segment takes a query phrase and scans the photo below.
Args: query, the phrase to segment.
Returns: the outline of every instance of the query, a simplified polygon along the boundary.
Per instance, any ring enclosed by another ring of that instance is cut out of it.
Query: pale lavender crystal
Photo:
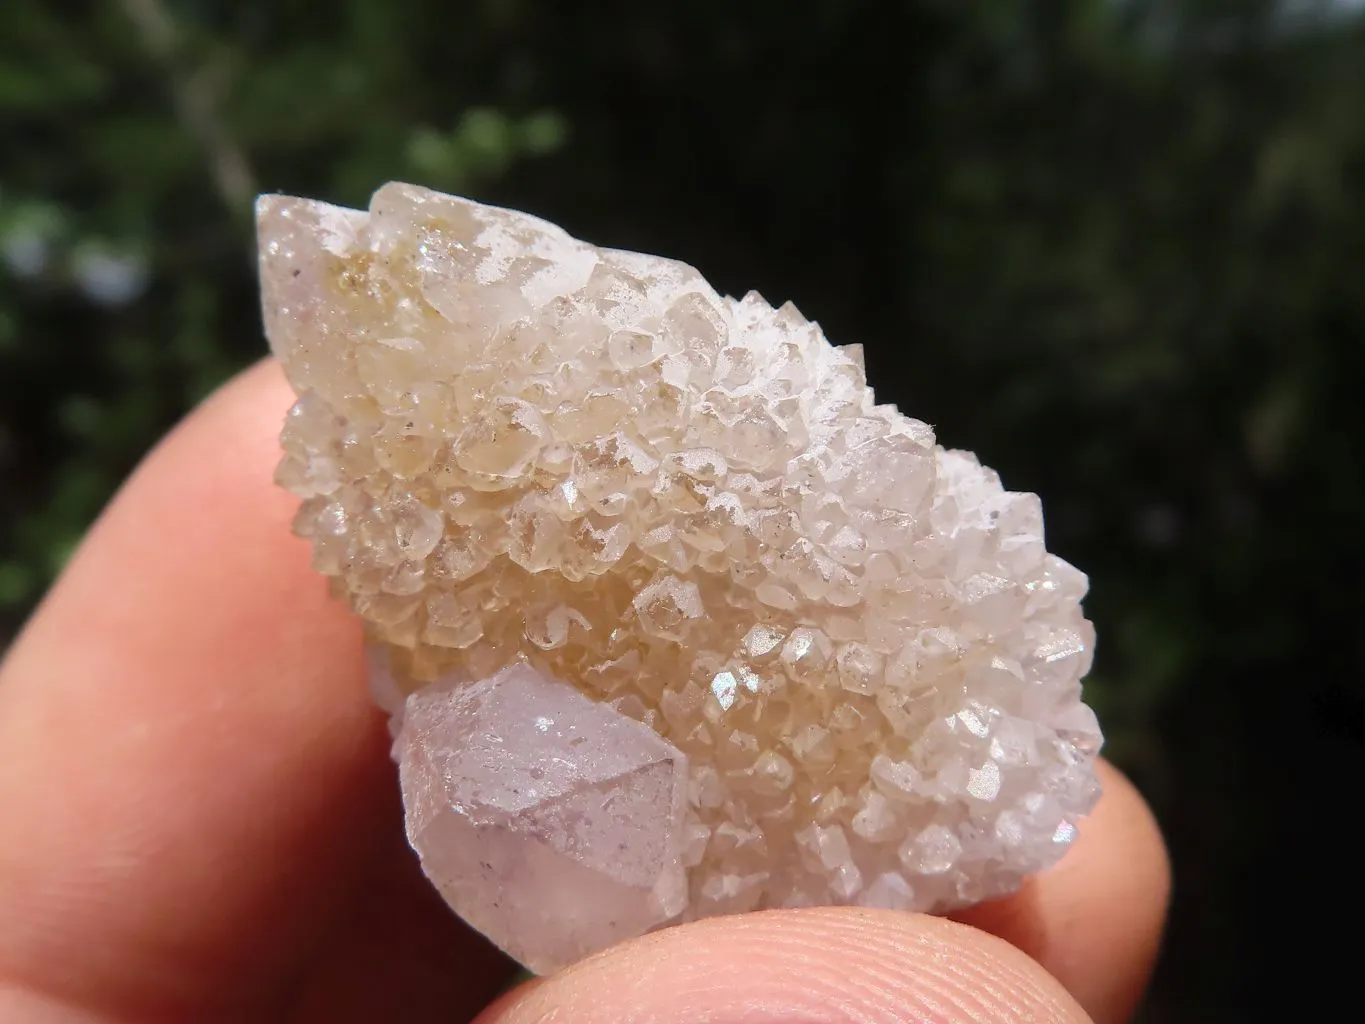
[[[669,921],[685,909],[687,898],[682,852],[686,802],[687,758],[651,728],[521,663],[474,684],[457,681],[433,684],[409,696],[395,746],[411,842],[433,884],[463,918],[532,971],[543,974]]]

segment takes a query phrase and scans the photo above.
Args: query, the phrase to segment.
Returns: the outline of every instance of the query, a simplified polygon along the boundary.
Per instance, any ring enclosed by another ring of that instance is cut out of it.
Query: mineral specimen
[[[389,184],[361,212],[272,195],[258,202],[263,301],[269,339],[299,397],[283,430],[279,482],[303,500],[294,526],[312,545],[314,565],[367,623],[376,700],[391,713],[410,838],[432,880],[455,910],[534,971],[549,971],[595,949],[668,923],[759,908],[841,903],[939,912],[1008,892],[1062,855],[1095,799],[1099,727],[1080,696],[1094,635],[1080,608],[1086,577],[1045,550],[1039,499],[1010,492],[970,454],[937,447],[931,428],[873,400],[858,347],[835,348],[791,306],[721,297],[691,268],[671,260],[593,247],[536,218],[401,184]]]
[[[515,665],[480,683],[425,688],[411,696],[398,744],[401,781],[411,843],[419,851],[429,877],[453,907],[533,970],[549,969],[646,930],[679,914],[687,904],[687,884],[682,860],[688,779],[685,756],[648,727],[524,665]]]

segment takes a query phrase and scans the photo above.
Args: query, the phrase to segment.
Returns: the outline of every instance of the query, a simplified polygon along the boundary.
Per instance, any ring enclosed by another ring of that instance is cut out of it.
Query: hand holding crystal
[[[1100,766],[1105,793],[1066,858],[1009,897],[962,913],[961,922],[864,908],[775,911],[710,919],[646,935],[516,991],[486,1009],[514,974],[513,965],[453,916],[425,880],[405,840],[387,732],[367,693],[359,623],[318,584],[305,544],[287,533],[296,502],[272,485],[279,422],[294,398],[275,365],[266,363],[223,389],[156,450],[109,507],[0,669],[0,1021],[466,1021],[625,1021],[1125,1021],[1148,977],[1164,914],[1169,879],[1160,838],[1141,799],[1111,768]]]

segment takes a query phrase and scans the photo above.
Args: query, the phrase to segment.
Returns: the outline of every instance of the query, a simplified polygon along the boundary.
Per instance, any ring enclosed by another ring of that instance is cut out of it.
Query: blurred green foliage
[[[0,609],[22,610],[39,594],[112,490],[150,443],[189,406],[262,349],[250,292],[250,208],[256,189],[277,184],[358,203],[383,179],[404,178],[459,192],[475,188],[522,160],[547,156],[564,145],[567,125],[553,109],[513,102],[479,105],[481,83],[498,61],[477,55],[506,31],[507,12],[496,5],[463,21],[455,38],[434,39],[427,27],[441,5],[338,4],[321,20],[304,4],[214,6],[143,0],[96,4],[79,20],[47,4],[20,0],[0,10],[0,260],[0,464],[6,500],[0,506]]]
[[[256,190],[286,190],[356,205],[383,180],[401,178],[534,210],[593,240],[687,258],[724,289],[793,299],[838,341],[863,341],[880,395],[935,423],[945,444],[976,449],[1013,487],[1043,494],[1053,549],[1090,571],[1102,649],[1090,690],[1110,733],[1109,752],[1144,783],[1203,902],[1177,907],[1169,964],[1151,1019],[1213,1020],[1253,989],[1259,953],[1245,893],[1288,846],[1272,808],[1292,802],[1307,814],[1298,776],[1268,766],[1260,742],[1290,715],[1303,723],[1295,757],[1316,772],[1344,771],[1363,730],[1361,608],[1365,342],[1365,4],[1354,0],[956,0],[626,4],[337,0],[322,17],[304,1],[127,0],[90,4],[75,18],[40,0],[9,0],[0,14],[0,605],[14,627],[134,461],[190,405],[263,349],[255,305],[249,209]],[[1198,949],[1223,950],[1186,989]]]

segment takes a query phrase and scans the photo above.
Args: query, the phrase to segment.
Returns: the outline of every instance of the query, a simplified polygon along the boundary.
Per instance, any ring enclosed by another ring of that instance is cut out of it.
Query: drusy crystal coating
[[[367,213],[276,195],[258,201],[262,292],[268,337],[299,397],[284,426],[278,481],[303,500],[294,527],[312,543],[314,565],[367,624],[376,699],[392,715],[410,838],[431,878],[455,910],[534,971],[549,971],[596,949],[668,923],[761,908],[845,903],[938,912],[1006,893],[1062,855],[1097,796],[1098,723],[1080,697],[1095,638],[1081,608],[1086,576],[1045,550],[1039,499],[1009,491],[972,454],[940,448],[930,427],[873,400],[858,347],[835,348],[791,306],[719,296],[693,268],[671,260],[589,246],[540,219],[399,183],[378,190]]]

